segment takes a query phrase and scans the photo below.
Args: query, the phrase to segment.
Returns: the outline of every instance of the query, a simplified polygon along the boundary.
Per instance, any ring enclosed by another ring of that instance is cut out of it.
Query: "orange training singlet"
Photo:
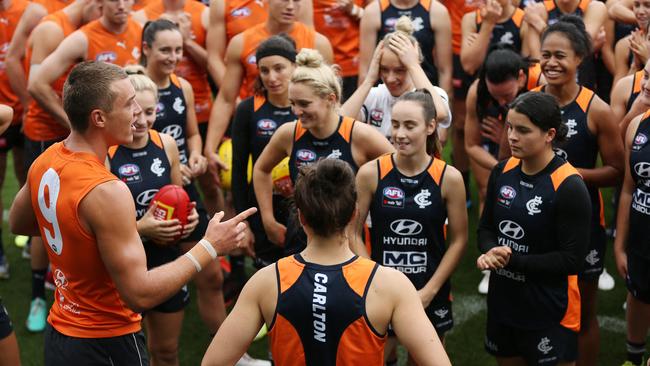
[[[99,253],[95,236],[84,228],[79,219],[78,206],[85,196],[100,184],[117,179],[94,154],[80,152],[72,152],[65,147],[62,141],[49,148],[32,163],[27,182],[31,193],[31,201],[48,256],[57,289],[54,295],[55,301],[50,310],[48,321],[57,331],[68,336],[83,338],[102,338],[119,336],[139,331],[141,316],[129,309],[121,299],[118,291],[105,266]]]
[[[362,365],[383,366],[386,336],[379,334],[369,322],[366,312],[366,295],[378,267],[376,263],[368,259],[356,257],[337,265],[322,265],[306,262],[299,254],[281,259],[275,264],[278,287],[278,298],[275,315],[269,328],[270,344],[275,364],[283,366],[299,366],[316,364],[353,366]]]
[[[21,123],[23,108],[17,96],[11,87],[6,73],[5,64],[6,53],[18,23],[28,4],[28,0],[13,0],[7,10],[0,11],[0,100],[0,104],[5,104],[13,108],[14,112],[12,125]]]
[[[354,76],[358,74],[358,64],[359,42],[360,33],[359,28],[359,21],[350,16],[340,9],[332,10],[337,4],[336,0],[321,0],[313,2],[314,24],[316,31],[324,35],[330,42],[332,46],[334,54],[334,63],[338,65],[341,69],[341,76],[344,77]],[[356,6],[363,7],[363,0],[353,0]]]
[[[126,29],[120,34],[116,34],[109,31],[101,24],[100,19],[88,23],[79,29],[86,35],[88,42],[88,47],[86,60],[92,60],[112,63],[122,67],[131,64],[137,64],[140,57],[140,52],[142,28],[138,23],[129,17]]]
[[[30,102],[27,114],[23,123],[24,134],[32,141],[50,141],[60,139],[65,137],[69,134],[69,130],[54,120],[49,113],[46,112],[36,100],[32,99]],[[52,14],[48,15],[41,20],[41,23],[50,21],[58,25],[66,37],[77,29],[70,21],[67,15],[62,9]],[[61,97],[64,83],[69,72],[66,72],[53,83],[52,87],[59,97]],[[25,62],[26,75],[28,76],[33,49],[29,46],[26,51]]]
[[[259,0],[223,0],[225,3],[224,13],[225,19],[227,43],[236,35],[259,24],[266,22],[268,15],[268,8],[266,2]]]
[[[462,38],[462,19],[465,14],[476,10],[476,7],[466,5],[470,1],[464,0],[443,0],[443,4],[448,10],[451,22],[452,38],[452,50],[455,55],[460,55]]]
[[[240,56],[240,62],[244,69],[244,74],[240,91],[240,99],[242,100],[254,94],[253,86],[258,75],[257,65],[255,55],[258,45],[272,35],[266,28],[266,23],[262,23],[252,28],[248,29],[242,33],[243,39],[243,45],[242,52]],[[293,28],[288,34],[295,42],[298,52],[303,48],[315,48],[315,39],[316,33],[314,29],[300,22],[295,22]]]
[[[212,97],[210,87],[208,81],[207,68],[200,66],[185,52],[182,59],[176,68],[175,73],[188,81],[191,85],[194,93],[196,118],[199,123],[206,123],[209,119],[212,102]],[[205,48],[206,46],[206,30],[203,26],[201,18],[204,11],[207,7],[198,1],[192,0],[186,0],[183,11],[191,17],[191,37],[196,43]],[[158,19],[165,11],[162,0],[151,3],[144,8],[146,17],[151,20]]]

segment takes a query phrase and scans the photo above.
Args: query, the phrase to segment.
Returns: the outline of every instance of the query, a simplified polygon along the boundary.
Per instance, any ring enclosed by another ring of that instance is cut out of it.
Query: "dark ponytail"
[[[431,93],[428,89],[418,89],[412,92],[408,92],[399,97],[396,102],[403,101],[410,101],[418,103],[422,107],[425,123],[427,124],[436,119],[437,111]],[[426,146],[426,150],[429,155],[439,158],[441,157],[442,148],[440,144],[436,128],[432,134],[427,136]]]

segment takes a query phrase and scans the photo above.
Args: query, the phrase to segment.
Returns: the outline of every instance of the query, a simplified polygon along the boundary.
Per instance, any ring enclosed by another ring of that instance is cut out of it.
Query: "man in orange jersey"
[[[22,114],[22,106],[19,101],[18,97],[13,91],[7,77],[7,71],[4,65],[7,49],[20,18],[28,4],[27,0],[2,0],[0,3],[0,103],[7,105],[15,111],[11,122],[11,126],[0,135],[0,189],[4,182],[6,167],[6,159],[8,151],[13,149],[14,169],[17,180],[22,184],[25,179],[25,172],[22,168],[23,145],[22,141],[23,139],[20,133],[20,125]],[[0,236],[0,279],[9,279],[9,264],[4,254],[4,247]],[[3,218],[0,212],[0,220]],[[0,205],[3,203],[0,198]]]
[[[42,235],[56,281],[55,303],[50,310],[45,338],[45,365],[148,365],[140,323],[141,317],[137,314],[162,302],[176,292],[221,253],[243,244],[246,239],[244,220],[257,210],[253,208],[222,224],[223,213],[217,214],[210,222],[203,239],[186,254],[163,266],[147,270],[145,252],[136,228],[135,207],[128,188],[104,167],[108,146],[129,143],[133,138],[133,124],[142,110],[135,100],[135,92],[125,72],[119,67],[108,63],[91,61],[81,63],[73,68],[64,85],[63,106],[71,127],[71,133],[65,140],[50,147],[32,164],[27,181],[17,195],[10,210],[10,227],[15,234]]]
[[[42,61],[57,48],[64,38],[83,25],[99,17],[99,10],[94,0],[77,0],[63,9],[45,16],[34,30],[27,42],[26,63],[29,67],[28,71],[37,69]],[[65,138],[69,133],[69,127],[58,123],[36,101],[31,100],[23,122],[23,132],[25,136],[25,170],[27,171],[35,159],[52,144]],[[32,275],[32,295],[29,314],[26,323],[28,331],[39,332],[45,329],[47,312],[45,298],[44,281],[48,264],[47,256],[39,236],[31,239],[30,256]],[[63,84],[67,76],[67,72],[52,85],[59,98],[62,92]]]
[[[359,54],[359,22],[363,14],[363,6],[371,1],[367,0],[346,0],[342,1],[326,0],[314,0],[313,5],[314,21],[315,29],[329,39],[333,47],[334,61],[341,69],[340,73],[343,83],[341,103],[345,102],[356,90],[358,81]]]
[[[25,56],[26,45],[29,37],[32,32],[44,16],[55,12],[62,9],[75,0],[31,0],[28,4],[20,20],[12,37],[6,56],[5,65],[11,87],[19,98],[21,105],[28,106],[31,99],[27,91],[26,78],[25,72],[22,61]],[[27,112],[26,107],[22,113]]]
[[[73,65],[81,60],[89,60],[102,61],[122,66],[129,64],[137,64],[140,56],[141,36],[142,27],[135,21],[130,18],[131,8],[134,0],[98,0],[102,10],[102,16],[98,19],[87,24],[64,39],[54,52],[46,58],[38,69],[33,72],[28,84],[28,90],[31,95],[59,124],[69,125],[69,122],[61,104],[61,100],[50,86]]]
[[[332,63],[333,57],[332,48],[327,38],[316,32],[310,27],[296,20],[296,15],[300,13],[301,7],[301,0],[268,0],[269,15],[266,22],[257,25],[235,36],[227,47],[226,54],[226,71],[224,79],[211,113],[208,132],[205,143],[204,152],[210,164],[210,169],[214,172],[223,165],[216,153],[217,148],[226,130],[235,107],[236,101],[238,96],[243,99],[253,94],[253,85],[258,75],[255,53],[257,46],[264,40],[272,35],[286,32],[296,43],[296,49],[309,48],[317,49],[328,63]]]
[[[234,36],[259,24],[266,22],[268,15],[268,2],[261,0],[212,0],[210,4],[210,18],[207,36],[206,47],[208,54],[208,70],[213,80],[220,87],[224,77],[226,69],[224,58],[226,47],[230,42]],[[309,26],[313,26],[313,5],[311,0],[301,0],[301,4],[297,19],[304,24]]]
[[[350,249],[347,234],[350,224],[358,214],[356,207],[355,174],[347,163],[337,159],[324,159],[301,170],[295,186],[294,198],[300,221],[308,237],[307,246],[301,253],[286,257],[258,271],[246,284],[235,306],[213,340],[204,357],[202,365],[231,365],[247,348],[263,324],[269,325],[270,347],[276,366],[335,365],[351,366],[356,365],[383,366],[386,335],[389,325],[418,365],[451,365],[436,331],[426,315],[419,295],[407,277],[397,270],[379,265],[369,259],[356,256]]]

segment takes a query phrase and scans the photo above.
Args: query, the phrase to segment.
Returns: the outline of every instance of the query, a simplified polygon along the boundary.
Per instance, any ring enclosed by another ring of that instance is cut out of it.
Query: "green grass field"
[[[477,286],[482,274],[475,268],[475,261],[478,255],[475,239],[476,235],[477,209],[475,204],[469,211],[470,219],[470,239],[465,256],[452,278],[454,299],[453,311],[456,325],[446,338],[446,347],[453,364],[461,366],[478,365],[495,365],[494,360],[483,350],[483,341],[486,317],[484,297],[478,294]],[[29,261],[21,258],[19,249],[14,244],[14,236],[10,234],[6,222],[3,222],[3,238],[5,250],[11,264],[11,280],[0,281],[0,295],[14,322],[14,327],[19,343],[23,365],[43,365],[43,334],[32,334],[27,331],[24,324],[28,312],[31,290]],[[626,295],[624,283],[616,274],[610,242],[607,257],[607,265],[609,272],[616,278],[616,288],[608,292],[599,292],[598,312],[601,329],[601,345],[599,365],[620,365],[625,358],[625,325],[622,305]],[[195,301],[187,308],[180,346],[180,365],[198,365],[210,341],[207,329],[201,324]],[[7,210],[18,189],[16,181],[12,173],[8,173],[2,193],[3,205]],[[250,350],[251,355],[262,358],[267,356],[267,340],[263,339],[253,344]],[[611,213],[611,205],[609,200],[611,193],[606,191],[605,198],[608,219]],[[52,301],[52,293],[48,291],[48,302]],[[473,189],[475,203],[477,198]]]

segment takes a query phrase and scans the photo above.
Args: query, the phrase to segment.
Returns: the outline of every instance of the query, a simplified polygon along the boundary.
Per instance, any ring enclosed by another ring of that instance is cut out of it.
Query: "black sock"
[[[629,341],[626,342],[627,352],[627,360],[631,362],[635,365],[641,365],[645,351],[645,343],[634,343]]]
[[[45,278],[47,269],[37,270],[32,269],[32,299],[38,298],[45,299]]]

